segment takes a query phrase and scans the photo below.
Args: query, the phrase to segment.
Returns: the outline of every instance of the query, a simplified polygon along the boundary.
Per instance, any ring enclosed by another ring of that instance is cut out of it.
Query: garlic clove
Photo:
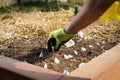
[[[75,49],[74,51],[75,55],[78,55],[78,53]]]
[[[39,58],[42,58],[43,56],[43,52],[42,50],[39,56]]]
[[[75,43],[71,38],[69,41],[64,44],[67,48],[71,47],[75,45]]]
[[[60,62],[60,60],[56,57],[55,56],[54,63],[59,64]]]
[[[74,58],[72,57],[74,56],[69,54],[68,57],[70,58]]]
[[[87,51],[85,47],[81,47],[81,51],[83,52]]]
[[[73,57],[73,55],[68,54],[70,55],[65,55],[64,53],[64,59],[69,59]]]
[[[68,55],[64,54],[64,59],[69,59]]]
[[[96,44],[99,45],[101,44],[97,42]]]
[[[89,48],[93,48],[93,45],[89,45],[88,44]]]
[[[84,33],[81,31],[79,31],[78,34],[82,39],[84,37]]]
[[[47,63],[45,61],[44,68],[47,69],[48,68]]]
[[[68,75],[69,73],[70,72],[66,69],[64,69],[63,73],[64,75]]]
[[[104,44],[106,44],[106,42],[104,41],[101,42]]]

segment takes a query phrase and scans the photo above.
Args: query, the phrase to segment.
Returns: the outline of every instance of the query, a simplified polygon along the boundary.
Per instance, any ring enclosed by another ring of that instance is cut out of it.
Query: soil
[[[85,32],[84,33],[84,37],[79,36],[81,35],[76,34],[72,39],[75,43],[75,45],[69,48],[63,45],[58,52],[51,53],[46,49],[46,45],[48,37],[48,34],[44,33],[38,36],[30,37],[26,37],[14,38],[7,40],[4,42],[0,43],[5,48],[0,48],[0,55],[1,55],[15,59],[32,64],[38,66],[44,67],[44,64],[47,64],[48,68],[49,69],[63,73],[64,70],[66,69],[70,72],[74,70],[78,67],[80,63],[86,63],[92,59],[96,57],[120,43],[120,22],[118,21],[105,21],[107,22],[98,23],[100,22],[91,25],[87,28],[81,31]],[[56,56],[60,61],[60,63],[55,65],[54,60]],[[67,55],[72,55],[73,57],[69,59],[65,59],[64,57],[65,53]],[[81,48],[82,47],[86,48],[86,51],[82,51]],[[39,57],[42,51],[43,54],[43,57]],[[78,52],[78,54],[75,54],[74,50]],[[94,47],[89,47],[89,45],[91,45]]]

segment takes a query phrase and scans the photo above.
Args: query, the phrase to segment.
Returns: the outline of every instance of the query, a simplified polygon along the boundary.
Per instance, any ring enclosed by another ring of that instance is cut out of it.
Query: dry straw
[[[19,39],[24,38],[27,40],[32,39],[32,38],[40,36],[41,34],[45,34],[57,29],[58,29],[65,26],[70,22],[74,15],[73,13],[73,9],[68,9],[70,10],[63,10],[56,12],[35,12],[23,13],[19,12],[19,13],[14,12],[9,14],[4,14],[0,15],[0,48],[2,48],[2,44],[6,43],[6,41],[10,43],[15,39]],[[112,20],[106,20],[108,21],[101,22],[97,22],[91,25],[87,28],[81,31],[85,32],[84,33],[86,39],[95,39],[102,40],[109,37],[108,41],[114,42],[120,38],[120,21]]]

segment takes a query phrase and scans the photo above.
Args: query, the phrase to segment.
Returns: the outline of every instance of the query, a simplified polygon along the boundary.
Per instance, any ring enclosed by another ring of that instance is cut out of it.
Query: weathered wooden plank
[[[46,69],[36,66],[35,66],[31,64],[27,63],[12,59],[1,56],[0,57],[0,80],[57,80],[63,76],[61,73]]]

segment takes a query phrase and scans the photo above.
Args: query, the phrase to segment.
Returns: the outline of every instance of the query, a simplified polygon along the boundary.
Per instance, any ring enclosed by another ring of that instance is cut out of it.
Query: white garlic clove
[[[93,48],[93,45],[89,45],[88,44],[89,48]]]
[[[102,41],[103,44],[106,44],[105,41]]]
[[[101,44],[97,42],[96,44],[99,45]]]
[[[80,63],[78,66],[79,68],[85,65],[87,63]]]
[[[64,69],[63,73],[64,75],[68,75],[69,73],[69,71],[65,69]]]
[[[70,58],[74,58],[72,57],[74,56],[69,54],[68,57]]]
[[[87,51],[86,48],[82,47],[81,48],[82,53],[83,52]]]
[[[78,55],[78,53],[75,49],[74,51],[75,55]]]
[[[64,59],[69,59],[68,55],[65,55],[64,53]]]
[[[67,48],[71,47],[75,45],[75,43],[71,38],[69,41],[64,44]]]
[[[45,70],[46,69],[48,68],[47,63],[44,64],[44,65]]]
[[[59,64],[60,62],[60,60],[56,57],[55,56],[54,63]]]
[[[78,34],[82,39],[84,37],[84,33],[81,31],[79,31]]]
[[[43,52],[42,50],[39,56],[39,58],[42,58],[43,56]]]

